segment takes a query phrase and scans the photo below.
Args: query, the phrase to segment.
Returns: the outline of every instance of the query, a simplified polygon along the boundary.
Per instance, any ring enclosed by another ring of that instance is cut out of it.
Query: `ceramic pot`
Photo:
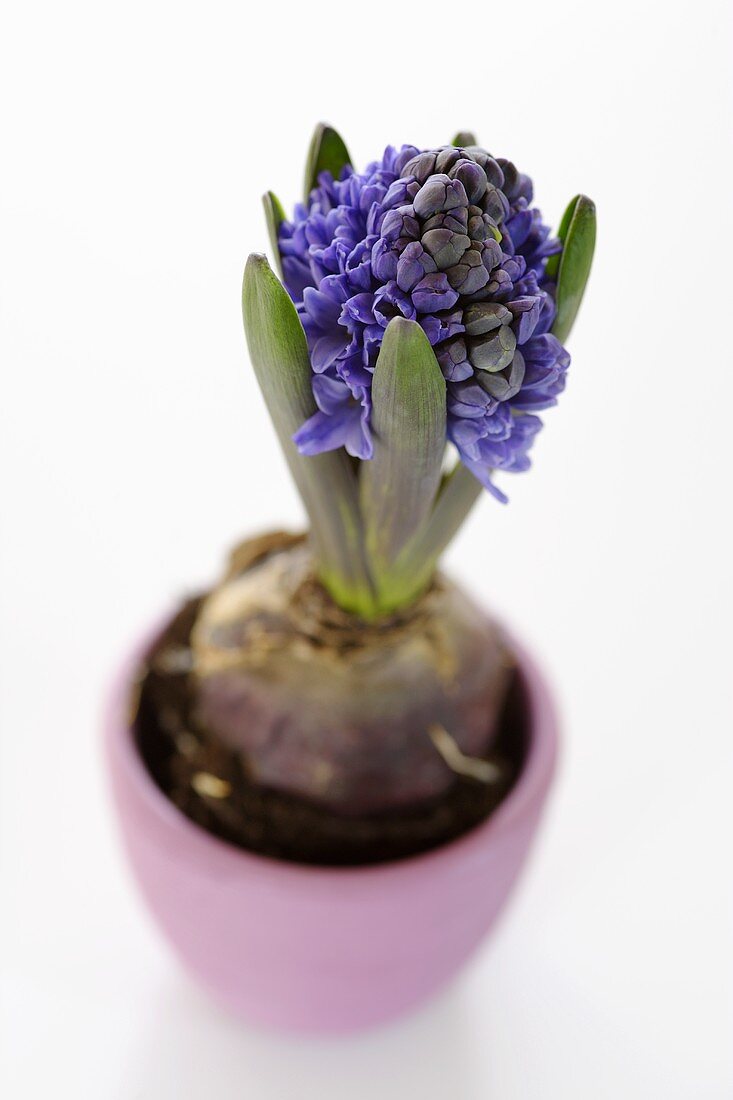
[[[155,784],[140,757],[129,722],[129,696],[139,653],[125,666],[112,692],[106,722],[106,753],[123,841],[133,871],[152,914],[182,963],[212,994],[251,1023],[286,1030],[327,1033],[352,1031],[392,1019],[420,1004],[447,984],[477,949],[495,923],[521,871],[537,827],[555,767],[558,739],[553,705],[542,677],[524,650],[511,639],[526,697],[528,743],[520,776],[504,800],[486,820],[461,837],[427,853],[394,862],[355,868],[322,868],[279,861],[246,852],[211,835],[182,814]]]

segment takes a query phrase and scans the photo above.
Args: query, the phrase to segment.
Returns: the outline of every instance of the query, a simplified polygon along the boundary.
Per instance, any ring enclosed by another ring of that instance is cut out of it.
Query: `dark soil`
[[[502,765],[502,779],[489,785],[459,776],[445,796],[386,816],[347,818],[288,794],[261,787],[248,776],[240,758],[192,722],[194,679],[185,671],[162,670],[161,654],[186,647],[200,601],[188,601],[151,648],[142,678],[135,728],[140,753],[158,786],[184,814],[217,837],[250,851],[295,862],[322,865],[360,865],[395,860],[423,852],[459,836],[486,818],[506,795],[521,768],[526,740],[526,704],[521,676],[515,673],[510,687],[492,760]]]

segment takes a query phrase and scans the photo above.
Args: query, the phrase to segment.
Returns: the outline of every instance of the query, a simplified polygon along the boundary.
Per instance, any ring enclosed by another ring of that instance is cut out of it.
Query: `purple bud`
[[[491,220],[498,225],[505,220],[509,213],[509,205],[505,197],[503,192],[493,187],[489,187],[481,202],[482,209]]]
[[[395,278],[397,270],[399,254],[396,244],[391,246],[381,237],[373,246],[371,259],[373,275],[381,281],[385,282]]]
[[[404,205],[411,204],[416,194],[419,189],[419,185],[416,181],[408,179],[398,179],[391,184],[387,192],[381,201],[383,208],[391,208]]]
[[[504,254],[498,242],[492,237],[482,243],[482,261],[487,270],[491,274],[499,266],[504,258]]]
[[[396,209],[389,210],[382,221],[379,231],[381,237],[390,242],[394,241],[401,237],[415,239],[419,238],[419,225],[415,217],[411,206],[404,206]]]
[[[518,394],[521,387],[525,372],[525,364],[521,353],[517,351],[514,355],[512,361],[503,371],[488,373],[484,371],[478,371],[476,377],[481,387],[492,397],[499,401],[506,401]]]
[[[404,176],[411,176],[421,184],[424,183],[427,178],[435,173],[436,154],[432,152],[424,152],[412,158],[404,165],[403,172]]]
[[[524,274],[526,269],[526,262],[521,255],[506,257],[502,266],[513,283],[517,282]]]
[[[470,377],[473,373],[473,368],[468,359],[465,341],[460,337],[455,337],[439,346],[436,355],[444,376],[448,380],[454,382],[462,381]]]
[[[445,146],[438,151],[435,162],[435,173],[448,173],[453,166],[461,159],[463,155],[460,149],[453,146]]]
[[[451,267],[459,262],[471,243],[470,239],[467,235],[454,233],[447,229],[433,229],[422,235],[422,244],[432,257],[439,268],[444,269]]]
[[[425,276],[417,285],[412,292],[412,301],[418,313],[434,313],[440,310],[448,309],[457,302],[459,295],[450,285],[445,273],[439,272]]]
[[[504,174],[499,163],[484,150],[478,147],[474,147],[469,150],[463,151],[470,154],[471,158],[483,169],[489,183],[498,188],[503,190],[504,180]]]
[[[492,239],[496,240],[496,233],[498,232],[493,222],[478,206],[473,205],[468,208],[467,231],[473,240],[482,241]]]
[[[410,292],[426,274],[434,273],[437,269],[436,261],[424,250],[422,242],[414,241],[407,245],[400,257],[397,265],[396,276],[397,283],[403,292]]]
[[[447,175],[436,175],[429,178],[416,195],[413,203],[414,211],[419,217],[426,218],[441,211],[448,211],[461,206],[467,206],[468,202],[465,190],[461,182],[451,180]]]
[[[474,367],[478,370],[493,372],[497,372],[508,366],[514,355],[517,341],[513,331],[508,325],[502,326],[480,337],[472,339],[469,344],[470,351],[469,356]]]
[[[513,163],[501,157],[498,162],[504,176],[504,181],[502,189],[510,200],[518,194],[520,177],[518,172]]]
[[[459,207],[447,212],[441,212],[434,215],[423,222],[422,229],[423,235],[428,232],[434,229],[446,229],[452,232],[462,234],[466,234],[468,221],[468,209],[465,207]]]
[[[463,185],[470,203],[477,205],[488,189],[488,185],[485,173],[479,165],[469,160],[460,160],[450,171],[450,177],[460,181]]]
[[[492,410],[494,403],[489,394],[473,380],[457,383],[449,388],[448,401],[448,410],[456,415],[472,419],[480,419]]]
[[[513,288],[513,283],[507,272],[502,267],[497,267],[491,273],[491,278],[485,290],[490,294],[498,296],[510,293]]]
[[[541,297],[537,296],[527,296],[518,298],[508,303],[508,308],[512,313],[514,320],[513,326],[519,344],[525,344],[532,336],[540,317]]]
[[[462,294],[468,296],[476,293],[484,287],[489,282],[489,274],[483,262],[481,245],[473,244],[463,255],[460,262],[448,270],[447,275],[451,286]]]
[[[486,302],[479,302],[468,305],[464,310],[463,319],[466,331],[471,336],[477,336],[485,334],[511,322],[512,316],[509,309],[500,303]]]

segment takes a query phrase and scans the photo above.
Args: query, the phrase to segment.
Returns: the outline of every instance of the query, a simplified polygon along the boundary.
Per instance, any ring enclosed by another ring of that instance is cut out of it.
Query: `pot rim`
[[[143,656],[161,630],[147,632],[143,642],[135,647],[118,672],[108,696],[105,717],[105,745],[111,770],[152,817],[162,834],[179,836],[216,877],[239,877],[244,873],[271,880],[301,880],[311,888],[317,881],[330,888],[337,879],[341,887],[347,883],[355,885],[398,876],[404,879],[435,874],[457,859],[470,862],[475,852],[515,829],[527,815],[535,813],[553,777],[557,765],[558,733],[555,708],[543,675],[528,652],[502,624],[498,625],[516,661],[527,697],[529,717],[529,743],[520,773],[510,791],[486,819],[462,834],[426,852],[374,864],[329,866],[282,860],[243,849],[209,832],[186,816],[156,784],[140,755],[129,719],[129,693],[141,667]]]

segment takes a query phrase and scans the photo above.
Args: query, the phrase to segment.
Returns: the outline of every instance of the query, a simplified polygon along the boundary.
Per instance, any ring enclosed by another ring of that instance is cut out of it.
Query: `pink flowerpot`
[[[141,760],[128,723],[128,693],[136,659],[127,665],[112,694],[107,720],[106,747],[115,801],[128,858],[151,911],[185,966],[220,1000],[253,1023],[281,1029],[325,1033],[346,1032],[373,1025],[405,1013],[443,987],[475,951],[497,919],[525,861],[551,781],[557,754],[556,719],[546,687],[531,659],[512,642],[523,680],[529,711],[529,743],[521,775],[503,802],[485,822],[455,841],[417,857],[369,867],[331,869],[291,864],[247,853],[214,837],[185,817],[156,786]]]

